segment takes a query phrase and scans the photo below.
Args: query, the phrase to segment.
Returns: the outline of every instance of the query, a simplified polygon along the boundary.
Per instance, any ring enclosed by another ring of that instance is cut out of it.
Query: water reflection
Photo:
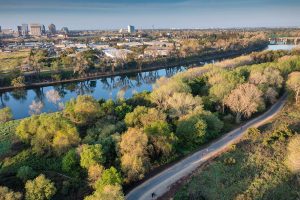
[[[4,93],[0,93],[0,99],[1,107],[9,106],[12,110],[15,119],[23,118],[29,116],[32,114],[43,112],[53,112],[61,109],[64,103],[77,96],[85,94],[91,95],[97,99],[103,98],[106,99],[115,99],[118,97],[130,98],[134,93],[145,91],[152,91],[152,85],[156,80],[163,76],[170,77],[179,72],[184,71],[187,67],[174,67],[159,70],[125,75],[123,76],[117,76],[73,83],[67,83],[53,86],[41,87],[25,90],[16,90]]]

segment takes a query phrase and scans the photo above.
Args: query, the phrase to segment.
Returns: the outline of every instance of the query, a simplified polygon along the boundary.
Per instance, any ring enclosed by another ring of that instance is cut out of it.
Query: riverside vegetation
[[[43,199],[84,199],[88,200],[99,199],[124,199],[123,189],[144,178],[150,172],[195,150],[233,128],[238,124],[252,116],[261,112],[274,103],[279,96],[287,89],[298,99],[300,87],[300,75],[296,71],[300,70],[300,51],[296,49],[292,51],[267,51],[244,56],[214,64],[207,65],[201,68],[194,68],[169,78],[161,78],[154,86],[153,92],[136,93],[132,98],[126,100],[121,98],[116,101],[108,100],[97,100],[90,96],[81,96],[68,102],[61,112],[37,115],[17,121],[9,121],[12,117],[9,109],[1,110],[0,115],[1,124],[0,131],[1,146],[0,159],[0,194],[8,199]],[[290,137],[296,130],[286,128],[278,131],[266,141],[270,148],[283,138]],[[291,143],[290,152],[291,156],[288,162],[290,166],[299,163],[294,161],[298,152],[293,150],[298,141]],[[235,172],[239,170],[240,165],[234,165],[234,159],[228,158],[229,165],[236,167]],[[271,159],[270,154],[266,154],[261,159]],[[296,167],[291,167],[292,170],[300,170]],[[260,163],[253,158],[255,163]]]

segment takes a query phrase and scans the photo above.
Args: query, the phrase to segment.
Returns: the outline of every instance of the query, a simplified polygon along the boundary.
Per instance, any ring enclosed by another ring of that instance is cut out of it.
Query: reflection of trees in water
[[[82,81],[84,82],[80,82],[76,85],[76,89],[75,90],[77,95],[80,95],[89,94],[93,93],[96,87],[96,81]]]
[[[44,102],[45,95],[44,92],[44,88],[42,87],[38,88],[34,88],[33,90],[36,95],[35,95],[34,99],[37,101]]]
[[[166,77],[170,77],[182,71],[183,71],[185,70],[181,67],[175,67],[171,68],[167,68],[165,69],[166,73]]]
[[[103,89],[110,92],[114,89],[120,89],[124,90],[125,89],[127,90],[131,88],[139,87],[144,84],[154,84],[160,77],[158,69],[157,71],[144,72],[138,73],[133,76],[131,75],[125,76],[121,76],[105,78],[100,79],[101,83]],[[167,77],[170,77],[174,75],[179,72],[185,70],[181,67],[175,67],[173,68],[169,68],[165,69],[165,73]]]
[[[1,93],[0,96],[0,100],[1,106],[0,107],[2,108],[6,107],[5,101],[6,102],[10,101],[9,100],[9,96],[7,92],[3,93]]]
[[[61,85],[59,85],[53,86],[53,89],[58,92],[58,93],[60,97],[60,98],[64,98],[66,94],[67,94],[65,85],[63,84]]]
[[[16,100],[21,102],[22,104],[27,98],[27,90],[21,89],[17,89],[15,90],[14,90],[11,92],[10,93],[11,96]]]

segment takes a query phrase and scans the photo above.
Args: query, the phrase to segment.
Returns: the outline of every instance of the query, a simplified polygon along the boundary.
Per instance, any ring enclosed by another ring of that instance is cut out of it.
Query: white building
[[[122,49],[108,48],[109,49],[104,49],[103,51],[106,56],[111,58],[114,59],[121,59],[125,60],[127,58],[128,54],[132,53],[132,51],[126,49]]]
[[[135,27],[131,25],[128,25],[128,33],[134,33],[135,31]]]

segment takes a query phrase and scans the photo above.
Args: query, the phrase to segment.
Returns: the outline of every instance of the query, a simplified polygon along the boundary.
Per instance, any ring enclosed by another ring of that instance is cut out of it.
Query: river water
[[[63,104],[73,98],[75,98],[79,95],[87,94],[99,99],[101,98],[106,99],[115,99],[118,97],[130,98],[134,93],[145,91],[151,91],[155,81],[161,77],[170,77],[182,71],[184,71],[189,67],[185,66],[177,66],[153,71],[143,72],[125,75],[123,76],[115,76],[111,77],[72,83],[66,83],[54,86],[49,86],[23,90],[17,90],[9,92],[0,93],[0,107],[9,106],[12,110],[14,119],[19,119],[27,117],[34,113],[38,114],[42,112],[53,112],[63,108]],[[267,48],[271,50],[286,49],[290,49],[293,47],[289,45],[271,45]]]

